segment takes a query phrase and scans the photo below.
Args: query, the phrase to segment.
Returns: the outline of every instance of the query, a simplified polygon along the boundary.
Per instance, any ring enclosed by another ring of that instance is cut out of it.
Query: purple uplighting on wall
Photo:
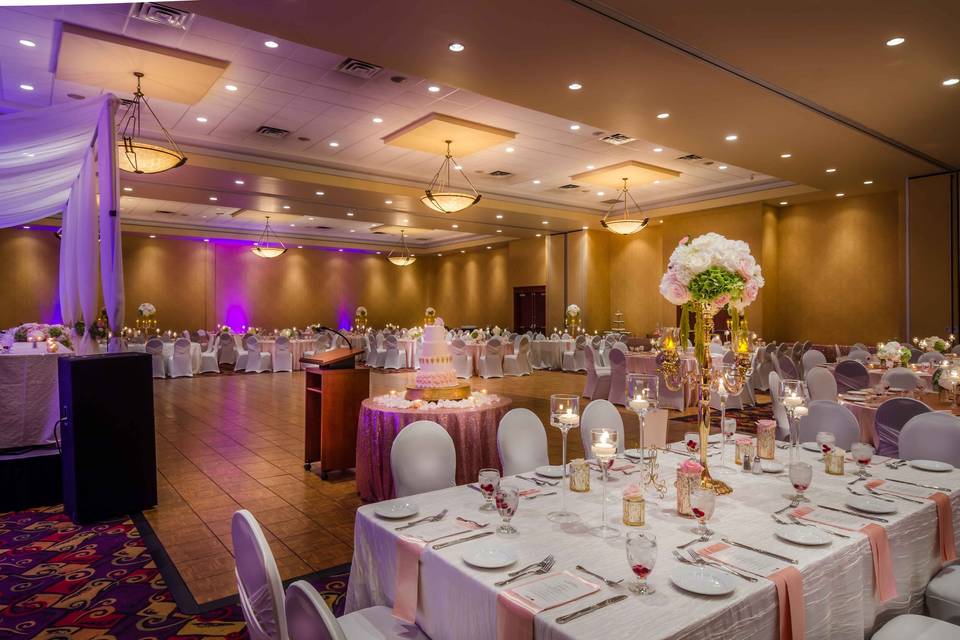
[[[229,304],[226,313],[226,319],[225,323],[230,326],[232,330],[236,331],[242,327],[250,325],[247,314],[243,307],[238,304]]]

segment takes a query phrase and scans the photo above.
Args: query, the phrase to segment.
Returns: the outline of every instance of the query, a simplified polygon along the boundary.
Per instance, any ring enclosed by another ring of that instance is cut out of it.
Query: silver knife
[[[947,488],[931,485],[890,478],[885,479],[891,482],[895,482],[925,488],[951,493],[953,491]]]
[[[776,553],[753,547],[732,540],[727,538],[721,538],[723,542],[735,546],[781,560],[793,564],[798,564],[797,560]]]
[[[556,618],[556,623],[560,624],[564,624],[578,618],[605,607],[625,600],[629,596],[623,595],[619,595],[601,601],[595,604],[565,615]]]
[[[887,523],[890,522],[886,519],[874,516],[859,513],[825,505],[818,504],[817,507],[866,519],[883,523]]]
[[[488,536],[494,534],[493,530],[477,534],[447,542],[432,545],[433,550],[437,550],[464,542]]]

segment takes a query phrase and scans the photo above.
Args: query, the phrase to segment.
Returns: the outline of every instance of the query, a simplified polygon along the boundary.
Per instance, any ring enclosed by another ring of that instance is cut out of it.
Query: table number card
[[[725,543],[716,543],[697,550],[698,554],[742,570],[763,576],[768,576],[792,565],[788,563],[769,556],[746,549],[729,545]]]
[[[599,591],[598,586],[568,572],[558,574],[552,575],[513,588],[509,590],[513,596],[520,598],[536,610],[541,611],[568,603]]]

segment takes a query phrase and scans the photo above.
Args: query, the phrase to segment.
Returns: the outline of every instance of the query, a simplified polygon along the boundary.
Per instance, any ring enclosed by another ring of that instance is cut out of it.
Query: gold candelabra
[[[681,336],[677,328],[667,328],[661,345],[662,349],[658,357],[658,368],[668,389],[678,391],[688,384],[694,388],[698,412],[698,420],[700,463],[703,469],[701,473],[701,487],[713,489],[717,494],[727,494],[733,491],[729,485],[712,477],[708,467],[708,453],[710,418],[710,392],[722,384],[726,392],[734,395],[739,394],[751,374],[750,335],[745,325],[733,333],[732,346],[735,353],[735,362],[730,375],[724,377],[722,368],[714,369],[708,345],[713,332],[716,309],[710,302],[692,302],[696,314],[694,350],[697,367],[685,370],[681,355],[685,351],[687,336]]]

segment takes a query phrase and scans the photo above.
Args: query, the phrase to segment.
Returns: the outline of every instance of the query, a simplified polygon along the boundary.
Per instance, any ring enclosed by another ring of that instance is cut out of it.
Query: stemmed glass
[[[629,457],[639,457],[641,466],[644,470],[647,464],[645,446],[645,417],[649,412],[657,409],[658,403],[659,377],[654,375],[640,374],[628,374],[626,379],[629,408],[638,414],[639,422],[639,449],[630,449],[624,453]],[[642,474],[644,489],[646,484],[646,474]]]
[[[708,541],[713,534],[713,531],[707,528],[706,523],[712,516],[715,510],[716,498],[716,492],[712,489],[697,487],[691,492],[691,510],[698,523],[695,533],[700,536],[699,541],[703,542]]]
[[[515,515],[519,502],[519,492],[516,487],[503,485],[498,487],[495,494],[495,500],[497,509],[502,520],[497,529],[498,534],[511,535],[519,533],[510,523],[511,519]]]
[[[795,462],[788,465],[789,478],[796,493],[792,498],[790,506],[795,507],[799,506],[800,502],[810,502],[803,494],[810,486],[812,478],[812,465],[805,462]]]
[[[495,469],[481,469],[479,472],[478,484],[485,502],[479,509],[483,511],[490,511],[495,510],[494,501],[495,494],[499,486],[501,477],[499,470]]]
[[[819,461],[824,461],[826,455],[834,450],[836,442],[835,435],[831,432],[822,431],[817,433],[816,440],[822,454],[822,456]]]
[[[798,461],[799,431],[798,423],[800,418],[808,414],[807,404],[809,399],[806,383],[800,380],[782,380],[780,384],[780,401],[784,408],[788,418],[790,430],[790,463]]]
[[[568,523],[576,521],[580,516],[566,510],[567,464],[567,448],[568,432],[573,428],[579,425],[580,399],[578,395],[560,394],[552,394],[550,398],[550,424],[560,430],[562,434],[562,480],[560,486],[560,509],[547,514],[548,519],[553,522],[562,523]]]
[[[737,426],[737,421],[733,418],[724,418],[721,423],[723,442],[721,448],[721,453],[720,466],[718,472],[723,473],[733,473],[737,470],[733,468],[725,465],[725,449],[729,444],[736,432]]]
[[[602,477],[601,522],[599,526],[592,527],[590,530],[592,534],[602,538],[617,537],[620,532],[618,528],[608,525],[606,517],[606,501],[608,469],[617,453],[618,445],[618,431],[601,428],[591,430],[591,451],[601,469]]]
[[[873,476],[866,471],[866,467],[871,461],[875,450],[872,445],[865,443],[858,442],[851,445],[851,454],[858,467],[858,478],[863,479]]]
[[[637,578],[629,587],[631,591],[639,595],[646,595],[655,593],[655,588],[647,583],[646,579],[655,567],[657,556],[657,543],[656,536],[648,531],[634,531],[628,533],[626,539],[626,548],[627,560],[631,570]]]

